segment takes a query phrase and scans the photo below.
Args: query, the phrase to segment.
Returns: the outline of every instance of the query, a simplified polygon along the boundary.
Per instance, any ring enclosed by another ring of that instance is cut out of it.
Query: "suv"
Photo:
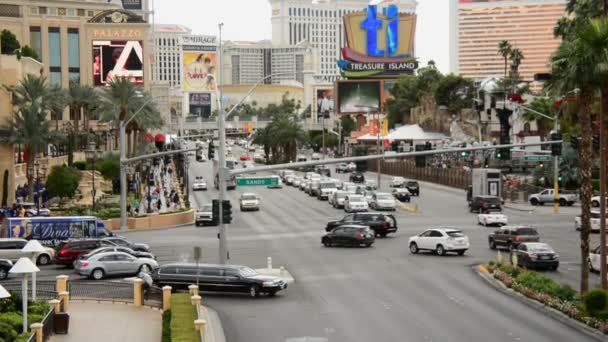
[[[489,235],[488,240],[490,249],[495,249],[499,247],[505,247],[511,250],[521,243],[528,242],[539,242],[540,238],[536,229],[531,227],[523,226],[504,226]]]
[[[471,212],[486,213],[492,211],[501,211],[501,199],[495,196],[475,196],[469,204],[469,211]]]
[[[26,254],[20,251],[27,243],[28,241],[24,239],[18,238],[2,238],[0,241],[0,259],[7,259],[12,261],[16,261]],[[50,263],[55,255],[55,251],[51,248],[45,247],[45,251],[40,253],[36,253],[36,263],[39,265],[46,265]]]
[[[394,215],[374,212],[365,212],[361,213],[355,213],[347,215],[340,220],[328,222],[325,229],[328,233],[338,226],[347,225],[362,225],[367,226],[374,231],[376,236],[385,237],[387,234],[396,232],[398,228],[396,219]]]
[[[363,183],[365,182],[365,178],[363,174],[359,172],[354,172],[350,175],[349,180],[350,182],[355,183]]]
[[[214,225],[212,209],[212,204],[205,204],[202,206],[196,211],[195,216],[195,224],[196,226],[207,225]]]
[[[412,196],[420,196],[420,192],[419,183],[416,181],[407,181],[401,186],[407,188],[408,190]]]
[[[328,200],[332,193],[337,191],[338,190],[335,182],[331,181],[324,181],[320,183],[319,182],[319,186],[317,190],[315,190],[315,194],[316,194],[318,200]]]
[[[87,240],[80,240],[63,242],[58,245],[56,249],[55,259],[55,263],[59,265],[64,265],[69,267],[73,267],[73,263],[81,254],[86,254],[100,247],[114,247],[118,245],[106,240],[96,239],[89,239]]]

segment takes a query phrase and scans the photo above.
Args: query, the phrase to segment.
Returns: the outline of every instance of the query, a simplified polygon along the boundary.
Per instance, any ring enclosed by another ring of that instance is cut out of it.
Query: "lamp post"
[[[88,142],[88,147],[85,151],[86,160],[92,163],[92,211],[95,211],[96,198],[95,175],[95,163],[97,159],[101,159],[102,155],[102,150],[96,150],[96,146],[95,142]]]
[[[152,212],[151,205],[150,183],[150,178],[152,166],[149,160],[147,160],[145,164],[147,172],[146,173],[146,178],[147,194],[146,198],[147,208],[147,212],[148,214]]]
[[[27,315],[28,309],[27,290],[28,274],[33,273],[39,272],[40,270],[30,259],[26,257],[21,257],[17,262],[9,271],[9,273],[18,274],[23,274],[22,285],[22,331],[23,333],[27,332]]]
[[[40,195],[38,187],[40,179],[39,176],[39,170],[40,164],[38,160],[37,159],[34,163],[34,173],[35,171],[34,185],[33,190],[35,191],[36,195],[36,213],[37,217],[39,215],[40,205]]]
[[[45,251],[44,247],[40,244],[38,240],[29,240],[26,244],[21,250],[21,252],[29,256],[31,260],[35,265],[36,262],[36,255]],[[36,301],[36,274],[35,271],[32,275],[32,300]]]

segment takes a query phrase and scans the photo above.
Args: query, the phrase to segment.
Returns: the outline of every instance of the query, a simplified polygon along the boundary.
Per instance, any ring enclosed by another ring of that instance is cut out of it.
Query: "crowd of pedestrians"
[[[174,173],[173,164],[170,158],[159,158],[154,160],[153,164],[147,172],[146,178],[143,186],[140,190],[141,192],[139,198],[142,200],[134,199],[128,208],[132,216],[140,216],[155,212],[162,213],[175,211],[181,209],[181,203],[176,182],[174,182]]]

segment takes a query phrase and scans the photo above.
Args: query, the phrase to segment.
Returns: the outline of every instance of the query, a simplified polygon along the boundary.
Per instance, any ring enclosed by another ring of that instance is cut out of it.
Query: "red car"
[[[240,160],[243,161],[247,161],[251,160],[251,157],[248,155],[244,154],[240,156]]]
[[[56,264],[71,267],[73,263],[81,254],[85,254],[90,252],[98,248],[103,247],[116,247],[115,244],[106,240],[97,240],[91,239],[89,240],[79,240],[63,242],[56,248],[55,261]]]

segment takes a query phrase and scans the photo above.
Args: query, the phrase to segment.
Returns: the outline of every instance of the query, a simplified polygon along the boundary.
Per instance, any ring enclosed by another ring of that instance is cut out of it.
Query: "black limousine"
[[[197,270],[197,265],[192,263],[173,263],[161,266],[153,271],[152,277],[155,284],[161,287],[167,285],[171,286],[175,289],[180,288],[187,288],[189,285],[197,283],[198,276],[199,291],[222,292],[247,293],[252,297],[257,297],[261,294],[266,294],[273,296],[279,291],[283,290],[288,286],[285,282],[279,278],[271,276],[261,275],[251,268],[246,266],[231,265],[199,264]]]

